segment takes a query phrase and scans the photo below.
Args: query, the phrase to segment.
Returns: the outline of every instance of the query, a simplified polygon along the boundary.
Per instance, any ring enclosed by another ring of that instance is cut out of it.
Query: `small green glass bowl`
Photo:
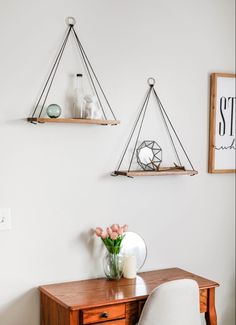
[[[60,106],[56,104],[51,104],[47,107],[46,112],[48,116],[48,117],[53,118],[58,118],[61,114],[62,110]]]

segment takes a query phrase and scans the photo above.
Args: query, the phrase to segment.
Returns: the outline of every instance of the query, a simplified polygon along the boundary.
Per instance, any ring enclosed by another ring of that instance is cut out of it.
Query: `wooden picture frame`
[[[209,173],[236,173],[235,158],[235,151],[236,147],[235,138],[235,126],[236,108],[235,85],[236,74],[220,73],[211,73],[211,86],[210,109],[209,155],[208,170]]]

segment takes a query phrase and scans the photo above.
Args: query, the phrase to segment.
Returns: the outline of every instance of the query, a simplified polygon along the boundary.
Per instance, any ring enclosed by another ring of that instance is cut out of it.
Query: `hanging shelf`
[[[120,121],[116,120],[96,119],[89,119],[83,118],[85,119],[75,118],[49,118],[35,117],[34,117],[27,118],[28,121],[34,123],[73,123],[86,124],[105,125],[117,125],[121,122]]]
[[[155,82],[155,78],[149,78],[148,83],[149,87],[143,104],[135,122],[126,146],[116,169],[110,176],[126,176],[132,178],[136,176],[153,176],[176,175],[187,175],[192,176],[199,173],[194,168],[167,114],[158,96],[154,86]],[[154,141],[147,140],[142,142],[140,146],[137,148],[142,128],[149,102],[151,94],[153,94],[162,118],[175,154],[177,162],[172,165],[174,166],[161,166],[162,160],[162,148]],[[128,169],[120,170],[124,163],[124,159],[127,155],[128,150],[136,129],[138,129],[134,147],[132,151],[131,158],[128,164]],[[186,169],[183,165],[176,147],[177,142],[188,163],[190,168]],[[132,170],[132,166],[133,165],[135,153],[137,158],[137,163],[143,168],[139,170]],[[147,153],[144,153],[145,149]]]
[[[155,176],[174,175],[188,175],[192,176],[197,174],[198,172],[194,170],[187,170],[171,169],[167,167],[163,167],[158,171],[143,171],[139,170],[129,171],[114,171],[114,175],[113,173],[112,176],[118,176],[118,175],[130,177],[143,176]]]
[[[27,121],[34,124],[47,123],[77,123],[81,124],[104,125],[117,125],[121,122],[115,118],[116,117],[107,98],[103,89],[99,81],[84,49],[79,39],[74,27],[76,21],[74,17],[66,17],[66,23],[68,26],[65,37],[60,48],[55,61],[51,69],[48,77],[41,93],[38,99],[33,112],[32,116],[27,118]],[[43,117],[42,115],[45,108],[47,99],[49,94],[58,69],[60,63],[68,40],[70,35],[74,36],[75,41],[81,55],[82,60],[86,70],[90,83],[98,101],[99,107],[102,111],[103,119],[74,118],[51,118]],[[113,118],[108,119],[108,114]]]

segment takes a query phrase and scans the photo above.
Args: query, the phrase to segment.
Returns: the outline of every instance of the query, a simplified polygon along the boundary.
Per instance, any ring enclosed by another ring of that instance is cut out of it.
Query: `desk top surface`
[[[196,275],[178,268],[171,268],[169,269],[165,269],[140,273],[138,274],[137,278],[131,280],[122,278],[118,281],[111,281],[104,278],[86,280],[54,284],[41,286],[39,290],[56,301],[60,304],[69,309],[74,310],[86,308],[95,306],[99,306],[138,300],[147,298],[153,289],[163,283],[168,281],[186,278],[197,281],[200,289],[205,289],[219,286],[219,284],[215,282]]]

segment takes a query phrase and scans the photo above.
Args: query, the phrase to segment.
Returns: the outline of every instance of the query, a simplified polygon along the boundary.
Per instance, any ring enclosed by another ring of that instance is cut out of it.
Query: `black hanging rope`
[[[128,170],[129,172],[133,161],[134,156],[137,146],[138,141],[140,136],[140,134],[143,124],[147,109],[147,108],[149,101],[153,86],[150,86],[150,88],[146,102],[144,106],[145,107],[144,110],[141,122],[138,133],[135,144],[131,159]]]
[[[116,117],[107,98],[103,89],[99,81],[91,64],[81,43],[78,37],[76,32],[75,31],[73,27],[73,31],[77,41],[79,47],[82,55],[84,57],[84,61],[86,65],[87,69],[90,75],[89,67],[90,68],[93,75],[98,85],[100,90],[103,95],[106,102],[115,120],[116,118]],[[91,76],[90,76],[92,83],[93,81],[93,80]]]
[[[148,91],[147,92],[147,96],[146,94],[144,102],[137,117],[132,130],[128,140],[127,144],[123,153],[121,157],[116,170],[119,171],[120,168],[125,156],[131,140],[135,131],[137,125],[141,115],[143,111],[147,100],[150,94],[151,90],[150,87]],[[114,175],[115,177],[115,174]]]
[[[76,22],[73,17],[67,17],[66,21],[68,26],[65,37],[54,62],[47,79],[39,98],[36,103],[31,119],[35,118],[38,110],[39,111],[38,118],[40,118],[44,109],[45,105],[53,83],[55,77],[60,63],[69,37],[72,31],[77,45],[81,54],[83,63],[84,63],[90,81],[94,92],[97,98],[105,120],[107,120],[107,116],[104,109],[101,98],[100,96],[104,96],[104,101],[107,105],[107,107],[110,111],[114,119],[116,119],[116,117],[101,85],[89,60],[83,47],[74,28]],[[97,86],[100,91],[100,95],[98,93]],[[32,119],[30,122],[36,124]],[[42,105],[40,109],[39,108],[41,101]]]
[[[176,147],[168,125],[162,109],[162,105],[160,101],[154,88],[153,87],[153,91],[157,100],[158,106],[159,109],[161,114],[166,128],[170,139],[176,155],[178,162],[179,166],[183,166],[182,165],[180,158],[178,154],[177,149]]]
[[[111,176],[117,176],[126,154],[140,119],[141,117],[141,121],[135,143],[130,162],[129,163],[128,172],[130,172],[134,157],[138,142],[142,128],[148,106],[149,101],[152,91],[156,99],[162,117],[169,137],[174,149],[178,161],[179,167],[183,167],[172,135],[169,128],[169,125],[175,136],[182,149],[184,154],[188,161],[193,171],[194,168],[183,146],[183,145],[178,136],[159,98],[154,87],[155,81],[154,77],[148,79],[149,88],[140,111],[135,122],[124,151],[118,164],[116,171]]]
[[[46,93],[45,98],[43,102],[42,107],[39,114],[39,116],[40,118],[45,105],[47,99],[53,82],[59,66],[62,56],[64,52],[65,48],[66,45],[71,31],[71,27],[70,26],[68,33],[68,35],[65,41],[65,42],[62,47],[61,52],[55,67],[54,72],[52,76],[51,81],[49,85],[48,89]]]
[[[154,93],[157,100],[162,110],[170,125],[180,145],[193,171],[194,169],[194,168],[190,160],[190,159],[187,154],[186,150],[185,150],[183,145],[179,138],[177,133],[172,123],[169,118],[167,113],[166,112],[166,111],[163,106],[154,88]]]
[[[32,119],[34,117],[37,110],[39,106],[41,100],[43,96],[48,84],[50,80],[54,70],[57,64],[57,63],[61,56],[61,54],[66,44],[71,31],[71,28],[73,27],[69,27],[65,37],[64,39],[61,47],[56,58],[51,70],[45,84],[39,98],[37,102],[34,110],[32,115]]]
[[[91,82],[96,95],[104,116],[105,118],[106,119],[107,119],[106,114],[105,114],[101,100],[97,91],[95,85],[92,75],[89,69],[86,57],[84,54],[84,52],[81,46],[81,44],[75,31],[73,27],[73,32],[79,49],[82,56],[83,60],[84,63],[89,76],[89,78]]]

